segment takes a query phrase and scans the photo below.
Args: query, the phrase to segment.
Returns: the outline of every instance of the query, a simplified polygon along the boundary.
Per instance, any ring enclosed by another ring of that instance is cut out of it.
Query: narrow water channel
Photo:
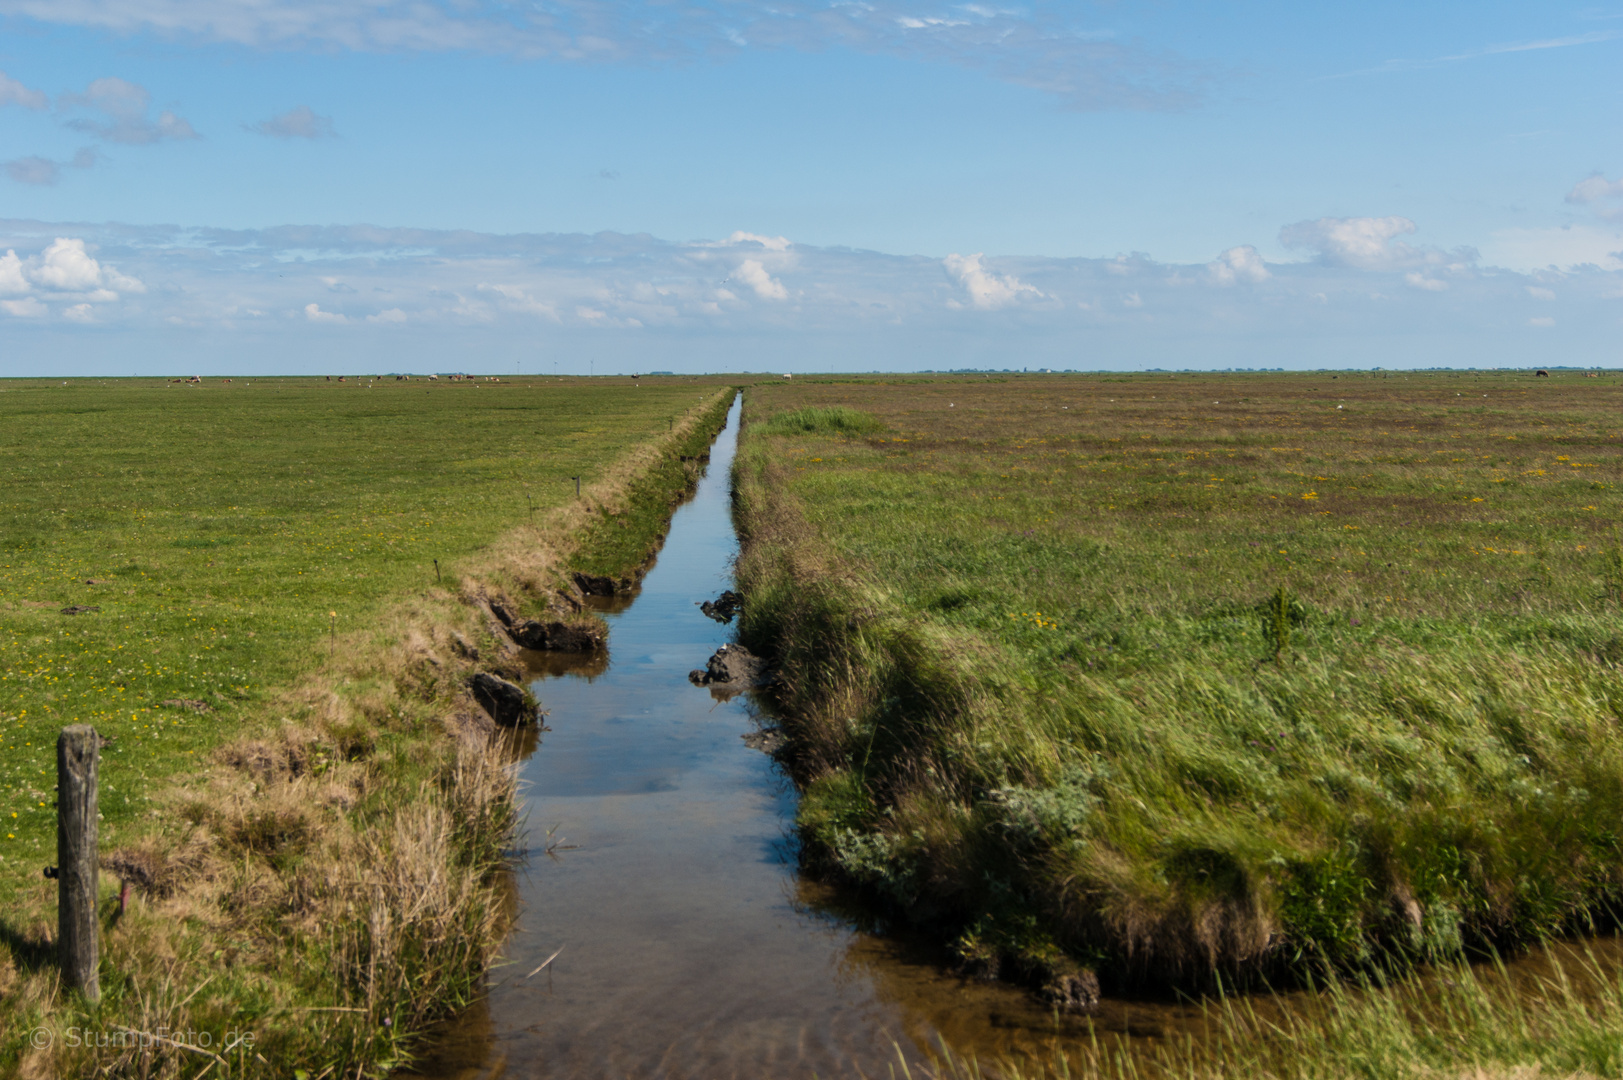
[[[635,597],[602,610],[610,626],[609,656],[573,669],[555,663],[531,684],[548,713],[539,743],[523,765],[530,857],[519,872],[520,916],[485,999],[454,1025],[418,1070],[439,1080],[505,1077],[738,1077],[887,1076],[900,1057],[918,1064],[941,1039],[986,1055],[1053,1037],[1053,1019],[1016,989],[962,984],[904,945],[861,932],[833,911],[834,897],[797,877],[792,836],[794,789],[768,756],[744,740],[758,728],[746,697],[724,700],[689,683],[686,675],[729,639],[730,628],[704,617],[697,605],[728,587],[737,543],[730,516],[729,477],[741,408],[736,401],[694,497],[676,511],[665,545]],[[531,978],[527,974],[561,948],[551,965]]]
[[[523,765],[530,857],[518,873],[520,915],[484,999],[450,1026],[414,1074],[438,1080],[514,1078],[749,1078],[755,1080],[897,1075],[904,1059],[916,1077],[939,1045],[988,1063],[1003,1056],[1038,1063],[1090,1041],[1092,1031],[1141,1053],[1166,1037],[1199,1036],[1205,1025],[1198,1005],[1110,1000],[1093,1022],[1054,1016],[1021,989],[959,980],[930,949],[863,932],[832,890],[797,877],[792,837],[795,791],[770,758],[745,742],[759,728],[747,698],[722,699],[686,680],[729,636],[729,628],[704,617],[697,605],[728,587],[737,544],[731,523],[728,481],[741,410],[736,401],[694,497],[676,511],[666,543],[635,597],[609,602],[602,610],[610,626],[609,656],[537,667],[533,688],[549,713],[538,744]]]

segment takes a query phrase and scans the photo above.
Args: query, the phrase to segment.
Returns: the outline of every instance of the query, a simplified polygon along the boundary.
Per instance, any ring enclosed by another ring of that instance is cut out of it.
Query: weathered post
[[[79,989],[90,1002],[99,1001],[97,896],[98,886],[98,774],[100,738],[90,725],[73,725],[62,730],[57,743],[58,874],[59,886],[59,960],[65,985]]]

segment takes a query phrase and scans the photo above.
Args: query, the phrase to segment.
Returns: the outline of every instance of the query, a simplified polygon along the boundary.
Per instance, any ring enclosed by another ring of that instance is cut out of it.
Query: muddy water
[[[528,803],[528,861],[518,874],[522,914],[485,998],[447,1030],[419,1071],[435,1080],[487,1078],[785,1078],[890,1075],[902,1058],[918,1070],[941,1044],[988,1061],[1006,1057],[1037,1063],[1090,1041],[1087,1023],[1054,1017],[1017,988],[960,981],[929,948],[859,930],[863,917],[822,886],[798,879],[789,829],[794,810],[793,786],[744,737],[759,730],[747,698],[720,699],[686,680],[730,634],[696,607],[725,588],[736,549],[726,488],[739,424],[736,402],[694,498],[676,511],[665,547],[635,598],[606,605],[611,651],[582,663],[550,659],[536,669],[534,689],[548,710],[547,727],[522,768]],[[1093,1030],[1142,1052],[1204,1030],[1198,1006],[1107,1000]]]

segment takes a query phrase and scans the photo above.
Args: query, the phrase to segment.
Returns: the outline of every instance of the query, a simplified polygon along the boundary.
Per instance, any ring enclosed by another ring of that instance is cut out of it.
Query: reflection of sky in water
[[[958,1053],[1048,1060],[1056,1048],[1076,1049],[1089,1041],[1088,1021],[1051,1015],[1022,989],[955,979],[930,946],[857,931],[869,918],[828,887],[797,878],[788,837],[794,794],[765,755],[746,747],[741,736],[753,729],[745,698],[721,701],[686,680],[730,634],[696,608],[730,584],[730,561],[736,550],[726,486],[738,420],[736,407],[695,498],[677,511],[666,545],[632,605],[605,612],[612,630],[607,658],[539,657],[535,689],[548,713],[539,746],[524,764],[531,858],[517,876],[522,913],[486,999],[460,1017],[423,1071],[437,1078],[760,1077],[888,1076],[901,1050],[915,1063],[942,1039]],[[1195,1005],[1107,1000],[1096,1025],[1106,1047],[1121,1033],[1140,1051],[1203,1028]],[[561,947],[549,970],[527,980],[525,975]],[[550,842],[577,847],[546,856]]]

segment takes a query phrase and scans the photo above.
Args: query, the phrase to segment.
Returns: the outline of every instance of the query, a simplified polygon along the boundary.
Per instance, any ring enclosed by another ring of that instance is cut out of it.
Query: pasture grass
[[[474,667],[511,666],[480,605],[487,593],[511,591],[544,608],[571,568],[630,574],[663,532],[662,519],[690,479],[676,459],[710,443],[729,398],[716,380],[536,379],[441,383],[291,379],[210,380],[199,387],[148,379],[0,382],[0,432],[5,458],[0,518],[0,1072],[181,1076],[223,1066],[195,1048],[153,1042],[70,1046],[68,1031],[206,1031],[219,1052],[230,1031],[255,1035],[232,1049],[229,1074],[381,1074],[407,1058],[414,1033],[474,992],[510,913],[502,872],[518,806],[500,750],[485,743],[461,682]],[[100,808],[104,904],[102,1003],[93,1007],[57,986],[51,953],[56,891],[40,870],[54,861],[54,741],[62,726],[90,722],[103,736]],[[612,527],[614,550],[587,551],[581,539]],[[121,877],[136,885],[123,912],[114,897]],[[46,1052],[28,1041],[36,1026],[54,1033]]]
[[[944,377],[903,380],[805,380],[750,389],[736,477],[746,644],[777,656],[788,761],[805,791],[798,818],[808,863],[854,882],[951,942],[967,972],[1026,980],[1062,998],[1082,967],[1096,969],[1105,986],[1208,986],[1367,971],[1489,947],[1510,948],[1610,921],[1622,883],[1623,758],[1618,484],[1623,471],[1623,392],[1610,374],[1344,373],[1290,374]],[[775,419],[832,410],[866,412],[871,431],[852,435]]]

